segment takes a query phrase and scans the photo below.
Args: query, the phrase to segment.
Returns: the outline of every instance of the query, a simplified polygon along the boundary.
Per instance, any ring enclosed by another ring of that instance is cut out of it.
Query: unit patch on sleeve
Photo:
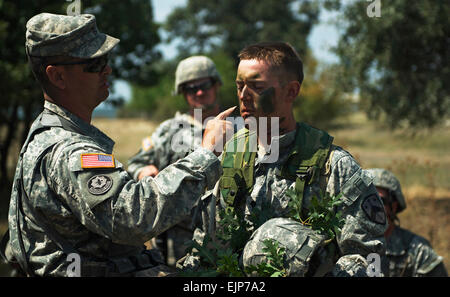
[[[115,164],[113,155],[109,154],[89,153],[87,154],[81,154],[81,167],[84,168],[115,168]]]
[[[142,140],[142,149],[143,151],[147,151],[151,149],[153,146],[153,142],[150,136],[147,137]]]
[[[89,192],[94,195],[101,195],[107,192],[112,186],[113,182],[111,178],[109,176],[105,175],[95,175],[89,179],[87,184]]]
[[[384,207],[380,200],[375,194],[373,194],[367,197],[366,197],[362,204],[362,208],[363,210],[370,220],[378,224],[385,224],[386,222],[386,217]]]

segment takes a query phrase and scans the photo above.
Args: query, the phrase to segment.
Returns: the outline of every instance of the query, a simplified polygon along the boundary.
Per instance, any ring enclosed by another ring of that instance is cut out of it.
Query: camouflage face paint
[[[262,92],[263,93],[259,94],[259,98],[257,101],[257,109],[261,109],[265,114],[268,114],[274,111],[275,109],[273,100],[275,99],[275,89],[274,87],[270,87]]]

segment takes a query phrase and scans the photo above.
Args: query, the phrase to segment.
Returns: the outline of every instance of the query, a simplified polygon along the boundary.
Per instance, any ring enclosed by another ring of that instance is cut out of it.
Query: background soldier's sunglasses
[[[94,73],[103,72],[108,63],[108,55],[104,55],[99,57],[91,59],[79,61],[69,62],[60,62],[48,64],[51,65],[57,66],[60,65],[70,65],[87,64],[83,69],[84,72]]]
[[[189,94],[194,94],[198,92],[198,90],[203,90],[201,91],[209,90],[214,84],[215,83],[211,80],[210,80],[194,85],[190,84],[183,87],[183,91]]]

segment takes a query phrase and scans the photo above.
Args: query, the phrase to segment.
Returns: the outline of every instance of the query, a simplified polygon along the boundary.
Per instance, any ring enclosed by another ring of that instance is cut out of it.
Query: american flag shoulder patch
[[[81,154],[81,167],[84,168],[115,168],[114,156],[111,154],[89,153],[85,153],[87,154]]]

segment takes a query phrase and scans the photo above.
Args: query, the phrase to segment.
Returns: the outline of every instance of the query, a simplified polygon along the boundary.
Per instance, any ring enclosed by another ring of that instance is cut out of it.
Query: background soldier
[[[27,24],[26,39],[26,49],[33,72],[42,87],[45,101],[44,110],[34,122],[19,157],[10,202],[9,216],[10,256],[14,257],[26,274],[41,276],[66,276],[75,271],[69,271],[68,255],[75,253],[80,257],[80,276],[153,276],[161,272],[160,262],[145,250],[143,243],[177,223],[189,212],[205,188],[213,186],[221,172],[220,162],[213,153],[215,138],[210,135],[222,135],[223,129],[232,126],[219,118],[233,112],[228,111],[211,121],[206,128],[203,146],[160,173],[156,178],[148,177],[139,182],[134,181],[112,154],[114,142],[90,123],[93,109],[109,96],[107,77],[112,71],[107,62],[108,54],[120,40],[98,32],[94,15],[67,16],[43,13],[30,19]]]
[[[401,189],[400,183],[393,173],[385,169],[376,168],[366,170],[374,177],[373,182],[376,187],[380,197],[383,201],[388,220],[388,228],[385,233],[386,241],[386,256],[387,262],[384,262],[385,276],[397,277],[434,276],[447,276],[447,272],[443,262],[443,258],[436,254],[427,240],[420,236],[400,227],[397,215],[406,208],[406,202]]]
[[[226,145],[221,159],[224,172],[211,197],[202,197],[203,215],[203,230],[197,229],[195,233],[196,240],[201,239],[205,232],[214,237],[217,210],[231,207],[248,221],[253,230],[259,226],[251,226],[252,222],[251,216],[256,213],[265,213],[264,221],[273,218],[289,216],[293,208],[291,203],[293,199],[297,200],[304,220],[311,206],[311,201],[314,196],[323,199],[322,193],[326,193],[333,197],[339,195],[342,203],[337,209],[345,220],[341,233],[331,244],[335,244],[339,257],[328,269],[336,276],[365,275],[367,266],[366,256],[370,253],[383,254],[385,241],[383,235],[387,226],[384,208],[370,179],[363,171],[351,155],[341,148],[332,144],[333,138],[325,132],[295,121],[292,110],[293,102],[299,93],[303,77],[303,65],[297,53],[288,43],[258,43],[245,48],[239,53],[240,62],[238,68],[236,82],[241,115],[250,128],[253,119],[267,118],[268,126],[265,132],[259,129],[259,134],[242,128]],[[188,256],[183,263],[186,269],[198,267],[198,259]],[[271,126],[278,116],[280,137],[271,135]],[[272,163],[266,162],[276,150],[279,157]],[[269,141],[268,146],[261,140],[265,136]],[[244,152],[236,151],[236,147],[245,148]]]
[[[175,117],[165,121],[157,128],[153,134],[142,141],[142,147],[137,154],[128,161],[128,171],[137,181],[147,176],[156,176],[160,170],[182,158],[200,146],[203,132],[203,123],[205,119],[216,116],[219,112],[218,91],[222,81],[213,61],[205,56],[192,56],[179,62],[175,75],[175,94],[182,94],[189,106],[189,114],[176,113]],[[178,259],[185,255],[186,244],[193,236],[191,217],[190,215],[183,218],[182,222],[158,236],[151,244],[161,250],[168,265],[173,267]],[[194,117],[194,110],[200,113],[198,117]]]

